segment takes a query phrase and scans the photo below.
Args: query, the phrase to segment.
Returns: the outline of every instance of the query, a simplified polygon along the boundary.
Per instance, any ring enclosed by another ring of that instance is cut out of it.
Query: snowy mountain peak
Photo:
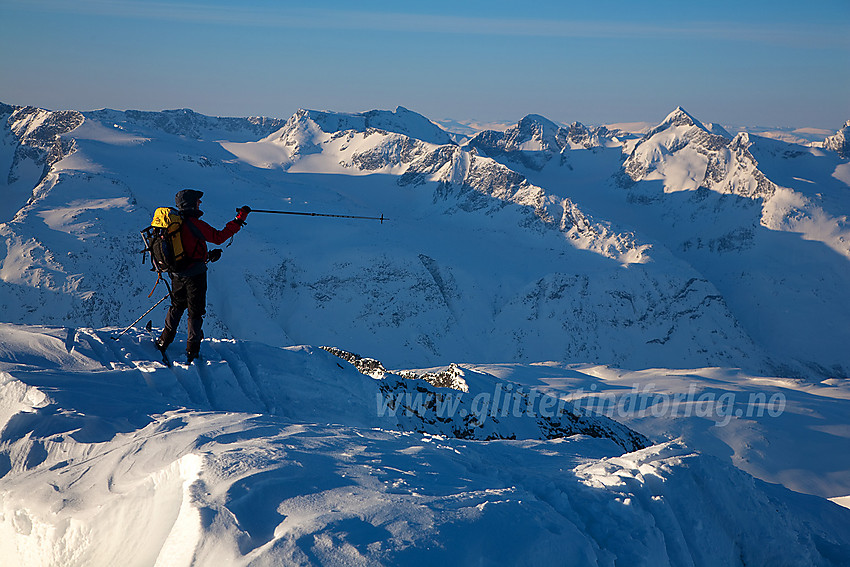
[[[680,106],[677,106],[661,123],[662,126],[696,126],[705,130],[708,130],[702,123]]]
[[[74,141],[63,136],[79,127],[84,121],[83,113],[75,111],[50,111],[30,106],[19,106],[1,105],[0,115],[8,115],[3,125],[9,132],[5,145],[14,149],[10,162],[3,160],[3,166],[9,163],[7,171],[0,171],[0,175],[5,175],[7,185],[17,185],[24,189],[30,190],[46,176],[51,166],[74,151]],[[13,206],[18,200],[8,193],[4,198]]]
[[[332,133],[348,131],[365,132],[372,129],[401,134],[411,138],[438,145],[454,144],[450,135],[425,117],[399,105],[395,111],[379,110],[373,110],[361,113],[344,113],[310,110],[299,110],[289,121],[311,120],[325,133]]]
[[[524,117],[514,126],[504,131],[486,130],[473,137],[467,144],[488,156],[498,160],[503,159],[521,164],[529,169],[540,171],[551,158],[561,152],[566,138],[565,131],[556,124],[542,116],[535,114],[529,114]]]
[[[519,130],[530,130],[541,133],[542,136],[552,131],[556,131],[559,127],[557,124],[543,116],[538,114],[528,114],[518,121],[516,128]]]
[[[561,128],[559,132],[559,141],[564,148],[568,146],[572,149],[606,147],[610,145],[618,145],[612,141],[614,134],[604,126],[594,127],[589,127],[577,121],[570,124],[567,129]]]
[[[649,131],[644,137],[647,138],[668,129],[673,128],[679,131],[687,131],[691,129],[697,129],[704,132],[730,139],[732,138],[731,134],[719,124],[711,123],[704,123],[697,119],[683,108],[679,105],[675,110],[670,113],[659,125]]]
[[[620,147],[622,143],[613,139],[613,134],[605,127],[588,127],[579,122],[574,122],[567,127],[561,126],[542,116],[535,114],[529,114],[523,118],[514,126],[503,131],[484,130],[466,143],[486,155],[511,167],[519,166],[531,172],[539,172],[550,163],[570,168],[568,153],[572,150],[593,150],[604,147]],[[551,158],[559,156],[555,161]]]
[[[748,134],[739,135],[732,141],[724,128],[711,124],[707,127],[679,106],[660,124],[651,130],[638,142],[625,162],[623,170],[627,176],[625,181],[658,180],[663,182],[664,193],[707,188],[723,193],[732,193],[748,198],[766,197],[773,194],[775,187],[758,168],[758,164],[749,150],[751,143]]]
[[[562,149],[558,141],[558,137],[561,127],[543,116],[535,114],[529,114],[522,118],[515,127],[506,131],[505,149],[519,149],[524,150],[558,152]]]

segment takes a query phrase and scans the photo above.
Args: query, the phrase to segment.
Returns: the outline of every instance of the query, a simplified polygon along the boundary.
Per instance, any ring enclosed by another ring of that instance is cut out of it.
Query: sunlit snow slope
[[[3,332],[0,486],[0,552],[7,565],[435,565],[627,564],[632,565],[842,565],[850,552],[850,511],[821,499],[760,482],[715,458],[701,455],[681,443],[669,442],[625,454],[614,438],[586,436],[479,441],[429,433],[427,419],[410,428],[412,417],[378,415],[374,405],[385,380],[368,377],[328,352],[304,347],[279,348],[246,341],[205,340],[200,365],[167,367],[149,360],[153,350],[147,334],[134,331],[114,342],[108,333],[86,329],[51,329],[5,325]],[[470,371],[465,374],[471,395],[488,378]],[[511,428],[511,419],[502,419],[495,428]]]

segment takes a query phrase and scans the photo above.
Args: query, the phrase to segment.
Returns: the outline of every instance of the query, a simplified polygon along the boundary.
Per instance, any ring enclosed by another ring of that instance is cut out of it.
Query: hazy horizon
[[[431,118],[509,123],[533,112],[562,123],[658,122],[678,105],[704,120],[725,124],[839,129],[850,116],[850,43],[850,3],[839,0],[804,5],[794,2],[715,2],[711,9],[660,0],[645,3],[607,2],[580,7],[549,1],[529,5],[474,1],[458,4],[440,0],[414,7],[375,1],[358,3],[357,8],[336,0],[315,8],[306,3],[253,0],[236,7],[222,1],[142,2],[138,0],[79,0],[71,4],[54,0],[5,0],[0,3],[0,46],[9,56],[0,61],[0,101],[77,111],[101,108],[153,110],[189,108],[206,115],[288,117],[299,108],[355,112],[404,106]]]

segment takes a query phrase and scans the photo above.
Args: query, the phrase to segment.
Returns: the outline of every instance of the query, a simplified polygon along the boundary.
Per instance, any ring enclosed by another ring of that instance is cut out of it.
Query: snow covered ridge
[[[286,121],[277,118],[255,117],[238,118],[234,117],[211,117],[199,114],[189,109],[166,110],[157,112],[132,110],[122,111],[103,109],[83,113],[86,118],[120,129],[139,127],[154,129],[167,134],[198,139],[217,140],[226,139],[232,141],[252,140],[263,137],[281,128]]]
[[[86,439],[107,434],[103,421],[94,425],[88,424],[90,412],[76,407],[64,407],[69,395],[73,405],[86,395],[86,384],[72,384],[51,395],[51,380],[41,382],[39,369],[53,364],[90,372],[107,370],[126,372],[144,380],[131,387],[141,391],[124,394],[113,392],[119,399],[143,397],[145,387],[157,393],[158,402],[133,409],[125,418],[147,420],[138,413],[185,407],[201,410],[236,411],[285,416],[291,420],[326,420],[333,423],[368,425],[467,439],[549,439],[580,434],[609,439],[627,451],[644,448],[651,444],[645,437],[606,417],[585,415],[568,402],[538,392],[531,396],[519,386],[473,370],[462,370],[456,366],[441,374],[402,375],[386,372],[377,380],[360,371],[383,366],[332,347],[322,347],[338,358],[354,361],[359,373],[346,372],[346,368],[306,346],[283,349],[266,348],[264,354],[250,361],[241,358],[238,344],[231,341],[206,341],[204,351],[205,361],[195,376],[178,368],[167,373],[160,364],[151,362],[152,346],[150,335],[131,332],[129,337],[114,344],[106,333],[85,329],[21,328],[4,324],[1,329],[10,349],[0,358],[0,368],[11,377],[4,386],[12,389],[4,396],[10,412],[0,423],[0,429],[21,431],[16,422],[40,423],[45,419],[70,423],[61,428],[74,431],[75,438]],[[465,390],[436,386],[454,375],[453,384],[464,384]],[[120,420],[110,423],[116,433],[128,427]],[[51,414],[51,419],[26,414],[41,410]],[[29,375],[31,369],[36,369],[31,381],[13,377]]]
[[[363,374],[378,377],[380,394],[376,394],[377,414],[399,417],[401,429],[465,439],[549,439],[579,435],[609,439],[627,451],[645,448],[651,444],[647,438],[605,417],[586,414],[573,404],[545,393],[503,381],[477,371],[461,368],[454,364],[444,371],[420,373],[407,372],[397,374],[386,371],[380,362],[331,347],[322,347],[333,354],[350,362]]]
[[[200,565],[431,565],[435,564],[532,565],[544,563],[656,565],[842,565],[850,552],[850,510],[755,479],[728,464],[672,440],[627,454],[609,438],[574,435],[568,438],[476,441],[397,429],[396,417],[378,416],[372,404],[381,383],[322,350],[305,347],[276,348],[254,342],[207,339],[202,345],[202,364],[169,368],[150,360],[156,354],[148,333],[133,331],[114,342],[108,330],[27,327],[3,324],[0,368],[0,550],[5,564],[17,566]],[[484,374],[463,370],[471,392]]]
[[[486,155],[496,158],[502,156],[509,160],[518,162],[525,167],[539,171],[556,155],[560,155],[559,164],[563,165],[568,160],[568,152],[572,149],[591,149],[596,147],[617,146],[616,132],[612,132],[603,126],[589,128],[578,122],[573,123],[568,127],[561,127],[539,115],[528,115],[519,121],[516,126],[503,131],[487,130],[476,135],[468,141],[468,145],[481,151]]]
[[[326,133],[342,132],[351,130],[364,133],[373,130],[396,133],[434,145],[442,145],[454,143],[450,135],[440,127],[421,115],[400,106],[394,111],[373,110],[368,112],[352,114],[310,110],[300,110],[290,119],[290,123],[306,118],[314,122]]]
[[[545,189],[531,184],[520,174],[486,156],[480,155],[474,142],[462,148],[453,143],[443,131],[423,117],[400,107],[395,113],[376,111],[353,115],[301,110],[296,113],[281,130],[256,143],[224,144],[227,149],[252,164],[261,167],[281,166],[289,172],[331,172],[349,175],[376,174],[398,175],[398,184],[419,186],[436,183],[435,200],[453,202],[456,198],[460,202],[449,209],[490,214],[508,204],[519,205],[524,215],[523,226],[535,230],[554,229],[566,234],[574,246],[590,250],[625,263],[647,262],[648,245],[636,242],[633,234],[613,232],[608,225],[589,219],[571,200],[548,195]]]

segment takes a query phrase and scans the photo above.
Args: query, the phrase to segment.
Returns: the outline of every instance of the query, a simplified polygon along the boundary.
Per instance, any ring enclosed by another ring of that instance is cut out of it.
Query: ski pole
[[[357,216],[353,215],[343,215],[327,214],[311,212],[305,212],[283,211],[273,210],[251,209],[251,213],[266,213],[283,214],[307,216],[313,216],[356,219],[379,220],[382,224],[384,220],[390,220],[384,218],[382,213],[380,217]],[[240,212],[238,208],[236,212]]]
[[[119,337],[128,331],[138,322],[171,295],[170,289],[168,294],[167,294],[155,304],[150,308],[142,315],[117,335],[109,338],[117,341]]]

